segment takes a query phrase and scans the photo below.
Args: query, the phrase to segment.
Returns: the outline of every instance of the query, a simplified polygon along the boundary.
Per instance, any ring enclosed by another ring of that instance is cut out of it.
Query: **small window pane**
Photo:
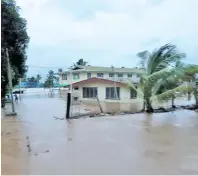
[[[123,77],[123,74],[118,74],[118,77]]]
[[[120,99],[120,87],[116,87],[116,91],[115,92],[115,87],[107,87],[106,90],[106,99]],[[117,91],[117,95],[116,93]]]
[[[97,73],[97,77],[103,77],[103,73]]]
[[[67,80],[67,74],[62,74],[62,80]]]
[[[87,73],[87,78],[91,78],[91,73]]]
[[[138,97],[137,96],[137,92],[133,89],[131,89],[131,99]]]
[[[80,79],[79,78],[79,73],[74,73],[73,75],[73,79],[76,80]]]
[[[132,74],[128,74],[128,77],[132,77]]]
[[[114,74],[113,73],[109,73],[109,77],[114,77]]]
[[[97,87],[83,87],[83,98],[96,98],[97,94]]]

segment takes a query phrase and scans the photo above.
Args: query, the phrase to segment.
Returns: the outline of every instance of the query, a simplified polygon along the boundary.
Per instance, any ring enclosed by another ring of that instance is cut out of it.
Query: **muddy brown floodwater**
[[[18,115],[16,119],[12,117],[7,117],[2,119],[2,130],[1,134],[2,140],[2,175],[41,174],[129,174],[198,174],[198,112],[183,110],[168,113],[154,114],[153,115],[139,114],[116,116],[109,116],[101,117],[76,119],[67,121],[63,120],[57,120],[52,116],[64,117],[66,105],[59,98],[23,98],[22,101],[15,105]]]

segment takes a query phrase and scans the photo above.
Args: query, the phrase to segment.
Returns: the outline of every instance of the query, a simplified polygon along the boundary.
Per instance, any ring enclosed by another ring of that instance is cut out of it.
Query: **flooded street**
[[[146,114],[140,114],[87,118],[83,118],[66,121],[67,120],[56,120],[53,116],[64,118],[66,109],[65,101],[59,98],[39,97],[29,95],[24,95],[21,102],[16,104],[17,118],[7,117],[2,119],[2,174],[6,175],[11,174],[19,175],[24,174],[52,174],[56,175],[61,174],[198,174],[198,115],[195,111],[181,110],[173,112],[148,115]]]

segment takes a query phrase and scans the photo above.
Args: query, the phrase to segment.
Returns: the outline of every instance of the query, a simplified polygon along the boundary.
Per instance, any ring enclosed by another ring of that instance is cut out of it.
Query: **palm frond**
[[[193,75],[197,73],[198,73],[198,65],[190,65],[186,66],[185,70],[188,75]]]
[[[148,62],[147,69],[149,74],[151,74],[155,72],[156,71],[160,71],[155,69],[158,67],[161,63],[162,65],[162,63],[166,57],[166,56],[163,55],[168,52],[170,53],[175,50],[176,46],[171,44],[166,44],[164,45],[158,49],[154,50],[150,56]]]
[[[152,90],[152,95],[159,94],[160,92],[174,88],[178,86],[183,82],[182,77],[183,79],[184,72],[179,70],[179,72],[176,71],[174,75],[172,75],[172,74],[165,79],[160,79],[153,85]]]
[[[181,76],[185,74],[184,73],[183,69],[177,68],[179,69],[173,68],[166,68],[164,69],[154,73],[147,77],[147,81],[149,85],[153,85],[159,81],[161,79],[166,79],[171,76],[179,77],[183,77]]]
[[[186,56],[184,53],[181,53],[177,52],[176,47],[176,45],[168,44],[166,44],[158,49],[153,51],[149,58],[148,63],[147,69],[149,74],[151,74],[155,72],[159,71],[169,66],[170,64],[175,63],[178,61],[179,61]]]
[[[173,96],[177,96],[176,92],[180,92],[178,93],[183,94],[190,92],[194,91],[193,90],[193,87],[191,85],[187,85],[187,84],[185,85],[181,85],[173,89],[169,90],[166,91],[158,95],[152,96],[151,99],[153,100],[157,100],[159,102],[167,101],[171,99]]]
[[[137,97],[139,98],[143,98],[143,91],[140,85],[140,84],[137,86],[136,86],[131,82],[129,80],[125,80],[125,82],[128,88],[137,92]]]

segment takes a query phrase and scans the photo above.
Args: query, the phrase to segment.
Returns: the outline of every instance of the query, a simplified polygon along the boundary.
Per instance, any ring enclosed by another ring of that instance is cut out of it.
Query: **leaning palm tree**
[[[152,98],[158,101],[166,101],[170,99],[172,97],[176,95],[176,92],[181,94],[177,94],[180,96],[184,94],[186,95],[188,93],[193,93],[195,97],[196,103],[195,108],[198,108],[198,92],[196,84],[196,78],[195,76],[198,72],[198,66],[194,65],[186,65],[181,67],[180,68],[180,73],[183,73],[181,74],[177,74],[173,76],[169,76],[167,79],[168,81],[166,85],[167,87],[169,83],[170,84],[179,83],[176,87],[165,91],[162,93],[158,95],[153,96]]]
[[[181,60],[185,55],[184,53],[180,53],[176,50],[176,46],[171,44],[167,44],[152,52],[144,51],[137,54],[140,58],[141,67],[145,70],[144,74],[142,74],[140,80],[139,84],[137,89],[131,82],[128,82],[129,87],[132,89],[136,90],[138,95],[143,98],[143,110],[145,110],[145,107],[147,112],[153,112],[152,102],[156,96],[159,91],[159,90],[164,83],[165,85],[164,80],[167,79],[171,80],[173,79],[169,79],[173,77],[175,79],[183,74],[183,72],[180,68],[176,68],[174,67],[175,63]]]

